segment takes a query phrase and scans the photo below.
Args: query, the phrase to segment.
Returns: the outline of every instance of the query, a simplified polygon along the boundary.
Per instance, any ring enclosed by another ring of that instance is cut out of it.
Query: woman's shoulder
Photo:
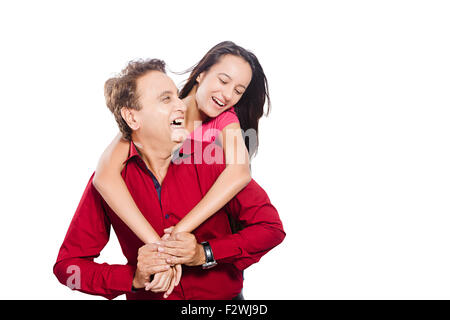
[[[222,113],[214,119],[212,126],[217,129],[220,130],[224,129],[227,126],[232,123],[239,123],[239,120],[236,113],[234,109],[234,107],[233,107]]]
[[[201,127],[198,128],[191,133],[191,137],[194,139],[198,139],[199,135],[203,141],[212,142],[216,140],[216,139],[224,128],[233,123],[239,123],[239,120],[233,108],[228,109],[230,110],[225,111],[216,117],[208,121],[203,123]]]

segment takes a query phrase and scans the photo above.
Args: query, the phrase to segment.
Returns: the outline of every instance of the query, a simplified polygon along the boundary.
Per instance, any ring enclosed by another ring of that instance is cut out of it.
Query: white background
[[[245,272],[244,292],[247,299],[450,299],[450,196],[450,94],[450,9],[447,1],[227,1],[10,1],[0,3],[0,87],[2,152],[1,156],[0,299],[100,299],[70,290],[60,284],[52,274],[52,266],[83,191],[101,153],[117,132],[116,124],[103,102],[103,82],[132,59],[154,57],[165,59],[170,70],[181,71],[195,64],[210,47],[223,40],[231,40],[256,53],[268,77],[273,106],[270,116],[261,120],[260,149],[252,165],[254,178],[264,187],[280,214],[287,234],[285,241]],[[114,234],[99,261],[125,263]],[[176,76],[176,84],[185,78]]]

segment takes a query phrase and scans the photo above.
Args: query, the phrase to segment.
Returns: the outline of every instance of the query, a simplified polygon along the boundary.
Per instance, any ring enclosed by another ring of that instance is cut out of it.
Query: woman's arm
[[[126,161],[129,151],[130,142],[123,139],[121,134],[119,133],[103,153],[99,161],[93,180],[93,184],[106,202],[119,217],[143,242],[147,244],[156,242],[160,240],[159,236],[142,214],[135,203],[121,175],[123,164]]]
[[[203,198],[175,227],[171,232],[173,234],[179,232],[191,232],[225,205],[251,181],[251,175],[249,165],[249,157],[241,131],[239,123],[231,123],[222,130],[222,144],[224,151],[227,166]]]

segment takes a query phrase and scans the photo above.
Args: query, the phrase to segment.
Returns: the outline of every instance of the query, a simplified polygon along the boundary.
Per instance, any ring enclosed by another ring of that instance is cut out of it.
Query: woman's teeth
[[[222,107],[226,105],[225,104],[219,101],[217,98],[213,97],[212,96],[213,101],[217,104]]]

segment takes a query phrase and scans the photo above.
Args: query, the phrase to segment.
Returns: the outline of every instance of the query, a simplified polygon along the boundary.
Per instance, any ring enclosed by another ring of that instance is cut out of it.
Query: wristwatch
[[[212,250],[210,244],[206,241],[201,243],[204,249],[206,261],[202,266],[203,269],[209,269],[217,265],[217,263],[214,258]]]

